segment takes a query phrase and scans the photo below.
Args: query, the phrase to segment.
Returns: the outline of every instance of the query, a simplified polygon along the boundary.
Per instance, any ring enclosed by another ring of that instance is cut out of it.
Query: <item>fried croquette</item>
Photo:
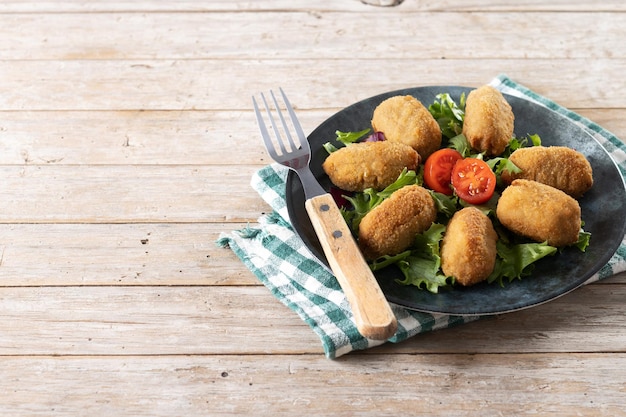
[[[412,95],[390,97],[379,104],[374,111],[371,123],[373,128],[377,132],[382,132],[387,140],[407,144],[417,151],[423,160],[441,147],[442,135],[441,130],[437,122],[424,105]]]
[[[404,169],[415,170],[419,164],[420,160],[419,154],[408,145],[386,141],[366,142],[351,144],[331,153],[321,165],[333,184],[346,191],[362,191],[368,188],[373,188],[377,190],[381,190],[397,180]]]
[[[410,185],[397,190],[387,199],[363,217],[360,223],[358,233],[358,243],[365,258],[371,260],[378,258],[384,255],[395,255],[407,249],[413,242],[416,235],[427,230],[436,219],[437,211],[434,200],[426,188],[416,185]]]
[[[502,174],[502,180],[509,185],[514,179],[524,179],[533,180],[559,189],[575,198],[581,197],[593,184],[592,167],[583,154],[571,148],[559,146],[534,146],[526,148],[519,148],[510,155],[509,160],[522,170],[518,173],[512,173],[505,170]]]
[[[513,232],[539,242],[547,241],[550,246],[560,247],[570,245],[577,242],[581,224],[581,210],[577,201],[566,193],[553,187],[532,180],[516,179],[503,191],[497,204],[496,213],[498,219],[502,225]]]
[[[496,156],[502,153],[512,137],[514,129],[514,115],[511,107],[500,92],[489,85],[485,85],[470,92],[467,97],[465,109],[465,115],[462,134],[464,134],[472,148],[489,156]]]
[[[468,286],[473,285],[487,279],[494,269],[497,255],[496,244],[498,236],[490,219],[478,209],[474,207],[467,207],[456,212],[448,223],[441,247],[441,268],[446,276],[453,276],[459,285]]]

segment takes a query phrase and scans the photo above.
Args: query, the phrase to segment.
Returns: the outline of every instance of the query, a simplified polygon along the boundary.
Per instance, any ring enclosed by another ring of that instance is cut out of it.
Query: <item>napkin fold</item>
[[[387,342],[368,339],[358,333],[348,302],[336,279],[323,263],[317,260],[294,231],[290,223],[285,200],[285,185],[288,169],[278,164],[273,164],[256,171],[251,180],[251,185],[272,208],[273,212],[260,217],[257,225],[226,233],[222,233],[216,243],[221,246],[230,248],[270,291],[280,301],[287,306],[306,322],[319,337],[326,356],[331,360],[356,350],[363,350]],[[505,75],[499,75],[489,83],[502,92],[536,102],[571,119],[589,131],[608,152],[618,165],[622,176],[626,178],[626,145],[611,133],[595,123],[571,111],[517,83]],[[479,319],[475,316],[457,316],[417,312],[392,304],[392,309],[398,321],[398,331],[388,342],[397,343],[421,333],[449,327]],[[626,270],[626,237],[617,251],[606,265],[586,282],[593,282]]]

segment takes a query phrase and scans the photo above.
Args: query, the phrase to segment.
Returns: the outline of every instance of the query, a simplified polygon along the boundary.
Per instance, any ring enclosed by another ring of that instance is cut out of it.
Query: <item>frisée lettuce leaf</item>
[[[591,233],[585,231],[581,229],[578,240],[575,244],[575,245],[580,251],[585,252],[590,243]]]
[[[360,139],[370,132],[369,128],[356,132],[343,132],[338,130],[335,132],[337,140],[345,145],[357,142]]]
[[[409,170],[405,168],[394,182],[379,192],[372,188],[368,188],[362,192],[356,193],[351,196],[345,195],[341,196],[352,204],[353,209],[341,209],[344,219],[352,231],[354,235],[358,235],[358,227],[362,218],[370,211],[376,207],[397,190],[407,185],[416,184],[421,184],[421,180],[414,170]]]
[[[454,278],[445,276],[441,270],[440,245],[446,226],[441,224],[433,223],[429,229],[425,232],[416,236],[414,244],[411,249],[394,256],[384,256],[375,261],[370,264],[371,269],[375,271],[393,264],[397,265],[405,279],[398,279],[395,281],[402,285],[411,285],[436,293],[443,287],[451,287],[454,283]]]
[[[534,243],[506,244],[500,240],[496,243],[497,255],[496,264],[492,273],[486,280],[490,283],[497,282],[500,286],[504,286],[504,280],[508,278],[508,282],[518,279],[531,274],[534,262],[547,256],[554,255],[558,250],[556,247],[548,245],[547,242],[539,243]]]
[[[460,97],[459,104],[456,103],[448,93],[437,94],[435,101],[427,108],[439,125],[443,135],[447,138],[451,138],[461,134],[465,115],[465,94],[463,93]]]
[[[357,142],[372,130],[368,128],[363,130],[355,132],[344,132],[337,129],[335,133],[337,141],[344,146]],[[326,142],[321,146],[330,154],[338,150],[338,149],[334,144],[330,142]]]

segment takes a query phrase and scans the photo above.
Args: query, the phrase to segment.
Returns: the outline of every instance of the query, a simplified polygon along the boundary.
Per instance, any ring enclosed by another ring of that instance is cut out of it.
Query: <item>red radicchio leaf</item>
[[[384,141],[385,139],[384,133],[382,132],[375,132],[373,133],[363,140],[363,142],[371,142]]]
[[[332,186],[331,186],[329,192],[335,201],[338,207],[341,208],[346,208],[350,207],[351,203],[342,196],[347,195],[352,195],[353,193],[348,192],[339,188]]]

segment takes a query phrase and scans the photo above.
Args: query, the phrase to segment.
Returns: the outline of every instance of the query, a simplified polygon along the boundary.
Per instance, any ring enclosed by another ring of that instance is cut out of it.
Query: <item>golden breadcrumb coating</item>
[[[539,242],[547,241],[549,245],[560,247],[576,243],[581,226],[581,210],[577,201],[566,193],[553,187],[532,180],[516,179],[502,193],[498,202],[496,212],[498,220],[507,228],[513,232]]]
[[[509,184],[516,178],[533,180],[559,189],[575,198],[580,197],[593,186],[592,167],[583,154],[571,148],[558,146],[535,146],[531,147],[516,149],[508,159],[523,171],[515,174],[504,170],[501,177],[505,183]]]
[[[416,235],[427,230],[436,219],[437,211],[434,200],[427,189],[417,185],[410,185],[397,190],[387,199],[367,214],[360,222],[358,234],[358,243],[366,259],[372,260],[385,255],[395,255],[407,249],[413,242]]]
[[[441,268],[445,275],[455,277],[456,282],[464,286],[470,286],[487,279],[494,269],[497,255],[496,244],[498,237],[490,219],[478,209],[474,207],[467,207],[456,212],[448,223],[441,248]]]
[[[463,132],[472,148],[489,156],[496,156],[502,153],[512,137],[514,129],[514,115],[511,107],[500,92],[491,86],[485,85],[470,92],[467,96]]]
[[[324,170],[334,185],[346,191],[362,191],[368,188],[380,190],[395,182],[405,167],[410,170],[416,169],[420,161],[419,155],[414,149],[407,145],[388,141],[380,141],[378,142],[367,142],[351,144],[330,154],[322,165]]]
[[[423,160],[440,148],[442,139],[441,128],[425,106],[413,96],[396,96],[386,99],[377,106],[373,113],[371,124],[375,131],[384,133],[385,138],[390,141],[404,143],[410,146],[418,152]]]

